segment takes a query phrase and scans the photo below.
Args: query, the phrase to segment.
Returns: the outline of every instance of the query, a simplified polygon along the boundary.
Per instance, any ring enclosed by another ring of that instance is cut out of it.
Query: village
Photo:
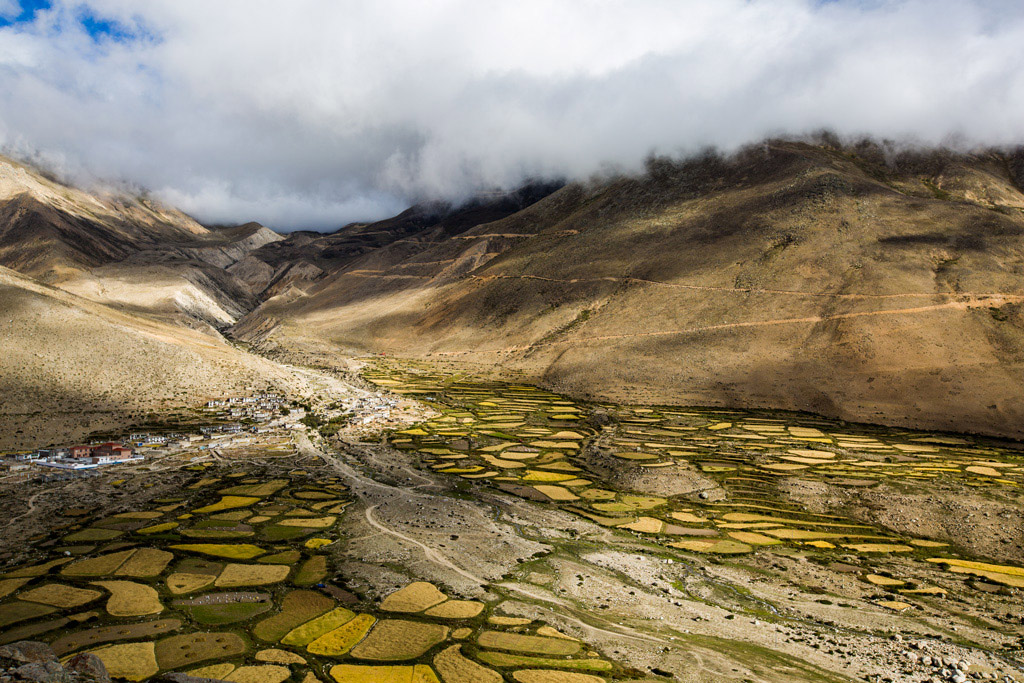
[[[42,448],[32,451],[4,454],[0,460],[0,472],[28,476],[43,471],[34,468],[43,468],[76,472],[95,469],[102,466],[132,464],[145,461],[147,457],[163,456],[189,449],[206,450],[220,437],[249,433],[264,433],[274,428],[272,423],[281,417],[286,400],[278,394],[261,393],[256,395],[207,401],[204,411],[211,424],[199,427],[197,432],[170,431],[165,433],[133,432],[120,440]]]
[[[292,430],[321,425],[321,434],[327,426],[336,428],[342,425],[357,432],[378,430],[394,423],[393,412],[400,413],[410,408],[412,403],[379,394],[363,393],[313,407],[307,404],[288,400],[279,394],[262,392],[251,395],[210,400],[202,406],[200,422],[186,430],[168,431],[135,431],[122,438],[70,445],[50,446],[29,451],[0,454],[0,475],[10,480],[92,475],[98,468],[115,465],[133,465],[157,458],[194,452],[200,457],[220,448],[252,442],[257,436],[283,436]]]

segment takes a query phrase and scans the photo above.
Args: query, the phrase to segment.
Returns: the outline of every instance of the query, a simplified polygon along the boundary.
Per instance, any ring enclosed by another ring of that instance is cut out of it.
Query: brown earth
[[[206,398],[245,394],[248,387],[289,386],[293,381],[291,375],[274,363],[235,348],[222,339],[197,331],[124,313],[48,286],[0,267],[0,385],[0,449],[41,446],[81,437],[93,431],[139,422],[148,411],[178,406],[194,406]]]
[[[251,383],[264,366],[223,341],[224,330],[259,350],[318,365],[349,355],[381,352],[520,377],[578,397],[619,401],[804,410],[844,419],[1016,437],[1024,437],[1024,312],[1024,153],[913,151],[868,142],[849,147],[773,140],[725,158],[711,153],[682,163],[653,158],[644,176],[568,184],[539,184],[456,207],[421,205],[383,222],[347,226],[332,234],[297,232],[284,238],[257,224],[212,229],[150,199],[70,188],[27,166],[0,158],[0,264],[79,296],[69,299],[5,270],[0,316],[11,323],[2,343],[13,350],[0,366],[0,384],[11,393],[0,410],[24,428],[25,415],[51,408],[98,415],[135,410],[137,394],[152,402],[206,396],[225,387]],[[54,311],[77,310],[76,315],[23,316],[42,291]],[[129,332],[83,322],[86,310]]]
[[[727,158],[711,155],[683,163],[653,160],[646,176],[569,185],[507,217],[451,235],[432,227],[354,258],[335,273],[270,298],[234,328],[235,334],[266,349],[353,354],[379,352],[520,373],[553,389],[584,397],[634,402],[761,407],[810,411],[842,419],[1024,437],[1024,314],[1024,207],[1019,158],[997,153],[900,152],[868,143],[852,149],[793,142],[770,142]]]

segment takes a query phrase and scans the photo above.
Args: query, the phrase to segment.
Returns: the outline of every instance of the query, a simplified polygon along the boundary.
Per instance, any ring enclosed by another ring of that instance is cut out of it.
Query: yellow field
[[[525,669],[513,672],[513,679],[521,683],[605,683],[605,679],[593,675],[574,672],[570,672],[534,669]]]
[[[208,678],[218,680],[222,680],[236,668],[234,664],[228,663],[222,663],[202,667],[186,672],[188,675],[201,678]]]
[[[410,613],[422,611],[447,600],[447,596],[430,583],[426,582],[414,582],[387,596],[380,604],[380,609],[384,611]]]
[[[231,563],[227,565],[215,581],[215,585],[219,587],[234,587],[264,585],[280,582],[287,578],[291,567],[284,565],[256,565]]]
[[[306,659],[299,655],[288,651],[275,648],[272,648],[259,651],[255,655],[255,659],[259,661],[282,664],[306,664]]]
[[[0,599],[12,593],[29,581],[28,577],[21,579],[4,579],[0,580]]]
[[[182,594],[198,590],[214,583],[216,577],[204,574],[184,573],[173,573],[167,577],[166,583],[170,591],[174,594]]]
[[[331,656],[338,656],[348,653],[366,634],[376,621],[373,616],[366,614],[359,614],[349,622],[327,633],[310,643],[306,649],[313,654]]]
[[[68,576],[97,576],[112,575],[136,550],[127,550],[119,552],[76,561],[62,569],[61,573]]]
[[[660,533],[664,527],[664,522],[658,519],[649,517],[641,516],[637,521],[619,525],[618,528],[626,529],[644,533]]]
[[[153,548],[139,548],[113,573],[117,576],[125,576],[139,578],[145,578],[159,576],[174,557],[172,553]]]
[[[939,563],[964,568],[1017,576],[1024,576],[1024,568],[1008,565],[1001,565],[957,559],[945,558],[928,558],[927,561],[933,563]]]
[[[147,585],[128,581],[95,581],[91,585],[98,585],[110,591],[111,595],[106,605],[107,612],[112,616],[139,616],[155,614],[162,612],[164,608],[156,591]]]
[[[711,540],[686,540],[668,543],[669,546],[695,552],[715,554],[738,554],[752,552],[752,547],[746,544],[733,540]]]
[[[435,669],[439,672],[445,683],[501,683],[504,679],[499,673],[478,664],[464,657],[461,653],[461,645],[456,644],[449,647],[436,656],[433,661]]]
[[[485,631],[478,637],[478,644],[482,647],[547,655],[571,655],[577,653],[582,645],[577,641],[561,638],[553,638],[496,631]]]
[[[19,594],[19,599],[66,609],[80,606],[93,601],[103,595],[98,591],[78,588],[61,584],[47,584]]]
[[[226,496],[222,496],[221,500],[217,503],[198,508],[193,512],[200,513],[211,513],[229,509],[249,506],[260,500],[260,498],[251,496],[235,496],[230,495]]]
[[[437,676],[430,667],[425,665],[405,666],[382,666],[348,665],[344,664],[332,667],[329,675],[339,683],[439,683]]]
[[[288,667],[274,664],[244,666],[238,667],[223,679],[232,683],[281,683],[291,676],[291,672]]]
[[[874,543],[862,543],[858,544],[844,544],[843,547],[854,550],[858,552],[871,552],[886,553],[909,552],[914,549],[908,545],[898,544]]]
[[[90,651],[102,660],[110,676],[135,681],[141,681],[149,678],[156,674],[159,669],[156,658],[154,643],[128,643],[111,645]]]
[[[906,585],[904,581],[876,574],[868,574],[865,578],[866,581],[874,585],[886,587]]]
[[[277,522],[278,525],[321,529],[328,528],[334,525],[337,520],[337,516],[326,516],[322,517],[306,517],[286,519]]]
[[[534,488],[552,500],[557,501],[574,501],[580,498],[564,487],[553,485],[537,485],[532,488]]]
[[[427,610],[424,614],[431,617],[447,619],[465,619],[472,618],[481,613],[484,607],[483,603],[475,601],[461,600],[449,600]]]
[[[447,639],[449,628],[443,625],[393,619],[379,621],[366,637],[351,650],[351,655],[359,659],[382,661],[398,661],[412,659],[420,656],[432,647]]]
[[[281,640],[282,644],[293,646],[305,646],[324,635],[351,621],[356,616],[354,612],[344,608],[336,608],[293,629]]]
[[[250,544],[215,544],[197,543],[195,544],[180,544],[169,546],[173,549],[232,559],[252,559],[265,553],[264,549],[258,546]]]

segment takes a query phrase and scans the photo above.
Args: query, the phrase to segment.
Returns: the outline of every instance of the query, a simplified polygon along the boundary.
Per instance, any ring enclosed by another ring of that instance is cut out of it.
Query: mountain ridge
[[[711,154],[684,162],[653,159],[645,176],[568,186],[509,217],[477,226],[439,244],[390,245],[358,258],[301,294],[266,301],[233,328],[238,337],[271,348],[340,348],[351,354],[382,352],[496,371],[512,370],[559,391],[595,399],[802,410],[845,419],[1021,437],[1024,406],[1016,388],[1023,376],[1020,274],[1024,265],[1024,198],[1009,170],[1014,157],[988,152],[972,156],[949,153],[913,154],[888,160],[879,148],[844,149],[778,140],[727,158]]]
[[[974,153],[902,149],[870,141],[845,146],[828,141],[771,140],[727,156],[710,152],[685,160],[650,158],[644,174],[570,183],[535,183],[510,193],[455,206],[424,203],[381,222],[353,224],[331,233],[297,232],[282,236],[256,223],[211,227],[187,237],[179,229],[147,244],[113,240],[102,258],[88,258],[92,242],[60,242],[80,264],[51,284],[124,313],[218,338],[225,334],[272,356],[301,357],[331,366],[333,356],[385,353],[489,373],[508,373],[568,394],[596,400],[799,410],[842,419],[1024,438],[1024,401],[1017,389],[1024,377],[1024,234],[1024,152],[991,149]],[[13,264],[38,277],[34,263],[17,261],[11,224],[0,224],[0,265]],[[54,204],[42,235],[74,219]],[[0,213],[21,201],[15,196],[0,204]],[[93,239],[118,234],[103,227]]]

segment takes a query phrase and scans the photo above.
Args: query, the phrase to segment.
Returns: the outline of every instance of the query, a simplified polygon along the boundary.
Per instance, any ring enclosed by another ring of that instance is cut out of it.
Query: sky
[[[33,157],[79,184],[101,180],[137,186],[211,224],[255,220],[279,229],[333,229],[351,221],[387,217],[424,198],[459,202],[482,190],[511,189],[531,178],[585,179],[600,174],[638,171],[651,153],[678,156],[714,146],[726,151],[771,135],[799,135],[827,128],[847,137],[866,135],[925,144],[1000,145],[1024,144],[1024,3],[1019,0],[286,0],[0,0],[0,148],[11,154]]]

